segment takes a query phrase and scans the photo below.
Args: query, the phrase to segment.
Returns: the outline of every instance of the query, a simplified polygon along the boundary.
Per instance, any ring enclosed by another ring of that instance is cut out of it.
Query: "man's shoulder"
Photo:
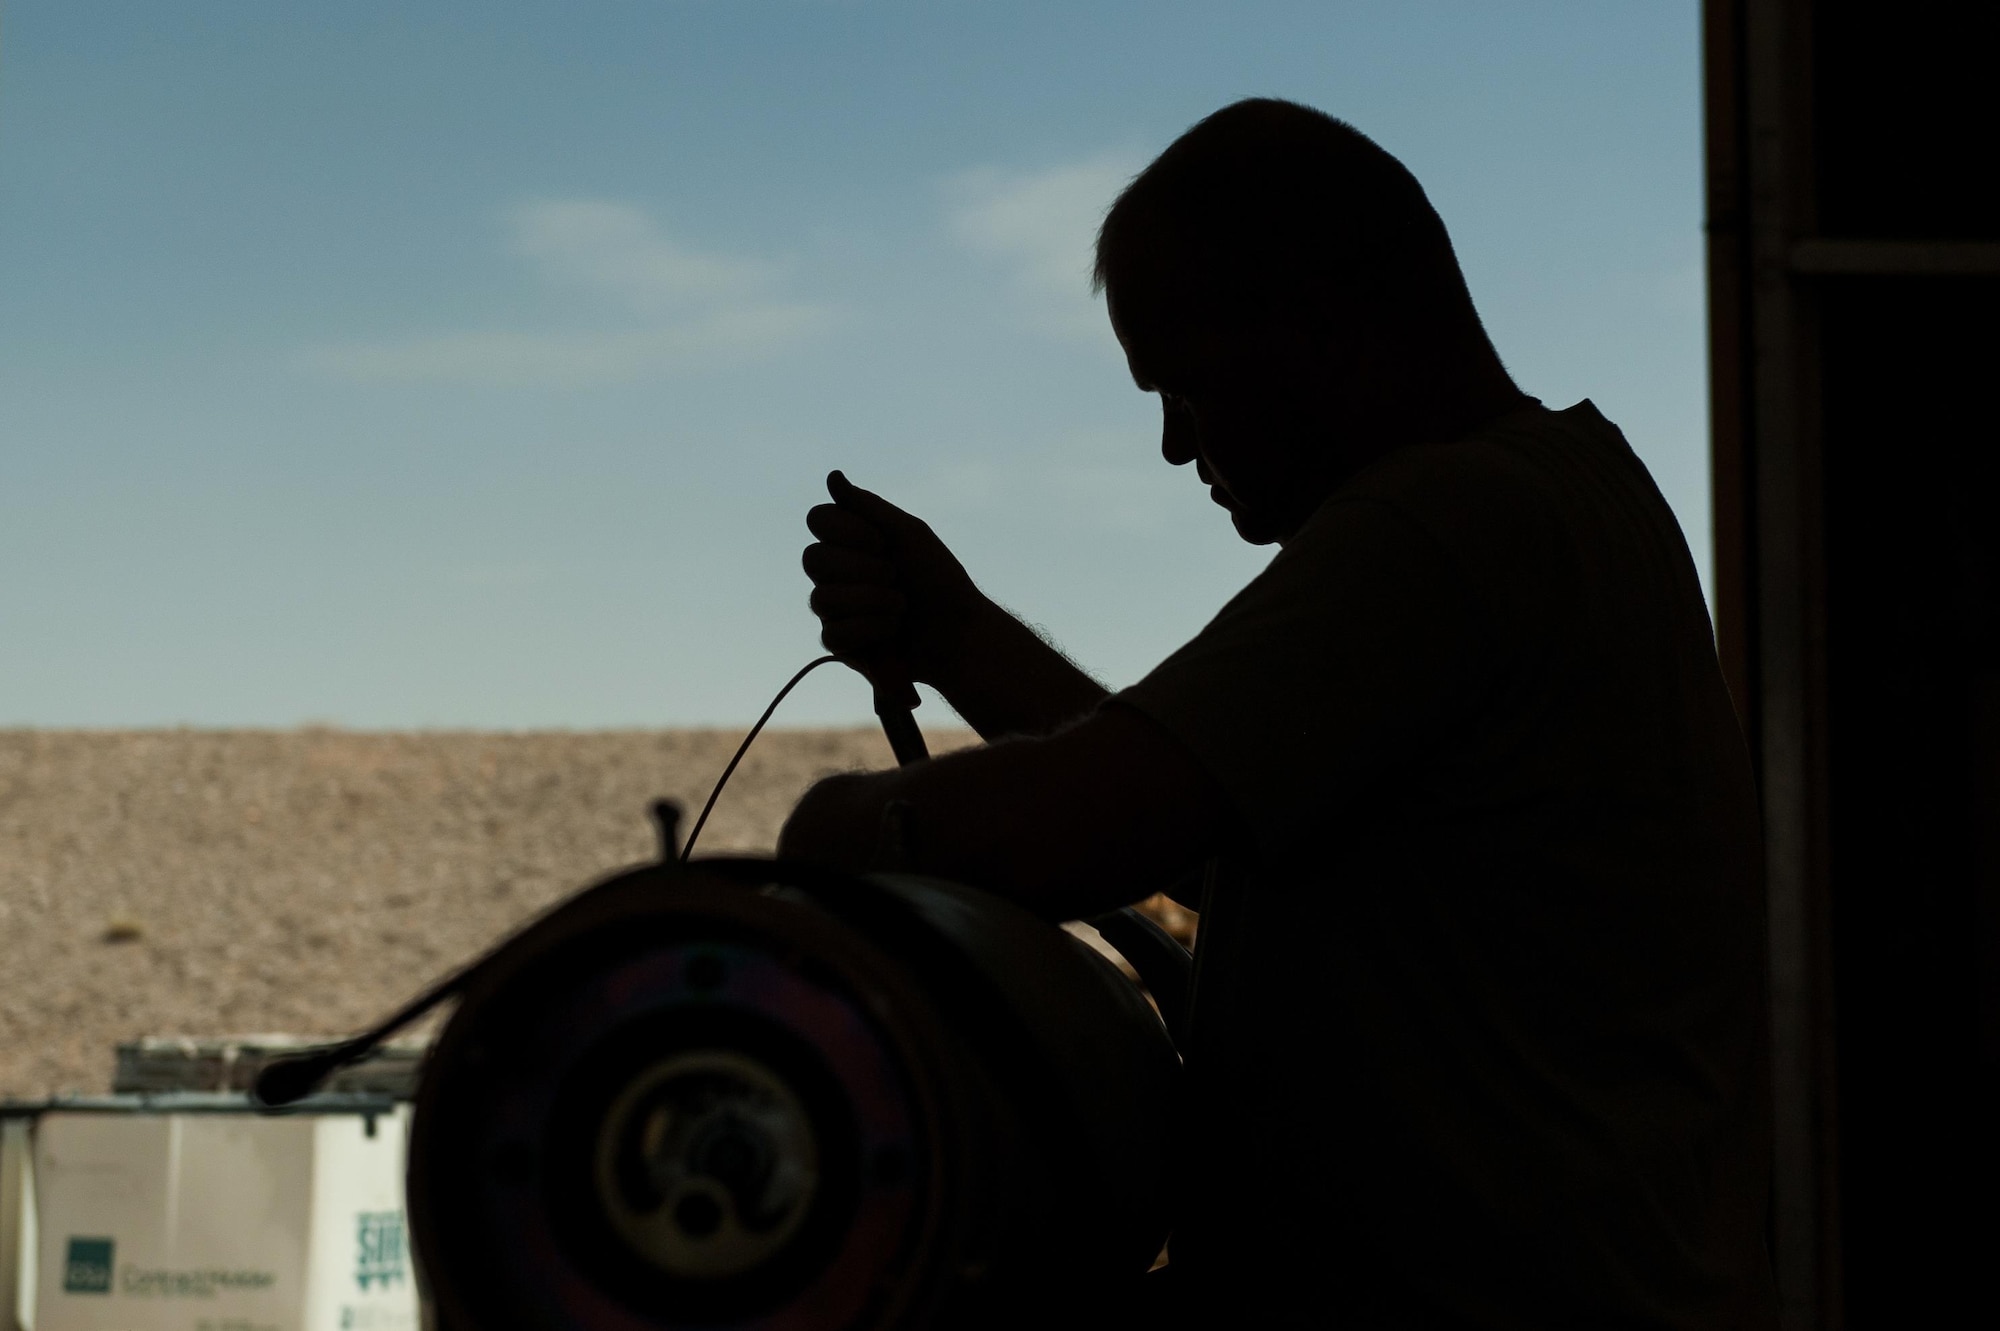
[[[1434,514],[1466,518],[1556,507],[1560,501],[1560,473],[1574,466],[1583,454],[1610,460],[1627,451],[1621,434],[1587,401],[1561,412],[1537,405],[1501,416],[1454,440],[1405,446],[1390,453],[1353,478],[1332,497],[1332,501],[1385,503],[1419,517]]]
[[[1402,447],[1380,459],[1334,492],[1301,532],[1299,544],[1308,549],[1361,512],[1386,510],[1442,547],[1477,582],[1482,570],[1548,558],[1562,545],[1568,509],[1577,490],[1565,476],[1576,468],[1578,453],[1607,454],[1624,448],[1622,436],[1586,402],[1561,413],[1536,406],[1501,417],[1458,439]]]

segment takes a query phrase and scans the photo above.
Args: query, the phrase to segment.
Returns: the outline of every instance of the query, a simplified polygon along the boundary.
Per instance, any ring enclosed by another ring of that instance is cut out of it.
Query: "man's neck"
[[[1330,449],[1318,466],[1301,467],[1300,507],[1289,533],[1276,542],[1282,547],[1332,495],[1359,474],[1391,454],[1408,447],[1448,442],[1468,436],[1500,419],[1536,405],[1538,400],[1520,391],[1502,371],[1499,383],[1488,382],[1471,391],[1463,390],[1431,394],[1413,393],[1353,419],[1342,447]]]

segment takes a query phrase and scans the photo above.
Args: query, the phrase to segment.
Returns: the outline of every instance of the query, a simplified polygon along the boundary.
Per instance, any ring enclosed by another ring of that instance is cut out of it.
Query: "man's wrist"
[[[976,687],[976,677],[982,667],[989,668],[997,652],[1002,649],[1010,628],[1023,628],[1010,613],[982,594],[975,593],[975,599],[953,618],[946,637],[945,648],[917,677],[937,690],[949,700],[953,694],[969,687]]]
[[[1086,715],[1107,696],[1107,692],[1033,628],[992,601],[983,598],[951,636],[950,670],[934,668],[918,677],[934,687],[972,727],[989,740],[1005,735],[1046,735]]]

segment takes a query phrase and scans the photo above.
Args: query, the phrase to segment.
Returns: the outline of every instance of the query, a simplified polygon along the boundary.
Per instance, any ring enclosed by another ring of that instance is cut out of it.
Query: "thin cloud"
[[[532,262],[551,285],[596,291],[645,314],[677,313],[710,301],[742,299],[766,291],[776,280],[775,268],[759,261],[690,251],[662,232],[639,208],[603,200],[536,200],[518,206],[508,213],[509,251]]]
[[[1107,154],[1037,172],[1023,173],[986,168],[961,173],[946,183],[951,231],[964,246],[1006,267],[1022,311],[1033,327],[1061,337],[1109,338],[1104,312],[1088,291],[1093,243],[1106,209],[1137,169],[1137,162],[1122,154]]]
[[[1046,441],[1014,466],[1000,468],[988,461],[964,460],[935,465],[914,478],[896,481],[888,497],[917,511],[946,514],[1059,511],[1074,529],[1130,533],[1164,532],[1192,511],[1222,521],[1220,510],[1209,510],[1207,496],[1190,469],[1170,466],[1161,459],[1156,434],[1145,429],[1070,431]]]
[[[308,347],[297,359],[308,371],[358,382],[450,382],[577,387],[706,369],[772,354],[825,328],[832,316],[826,307],[784,299],[776,292],[781,271],[762,260],[692,250],[664,233],[643,210],[614,201],[543,199],[520,204],[505,213],[503,253],[524,264],[550,289],[595,301],[611,326],[560,330],[474,329]]]
[[[576,387],[628,381],[654,373],[712,368],[772,353],[825,327],[829,312],[809,305],[769,305],[715,312],[679,326],[604,332],[469,332],[313,348],[302,354],[306,367],[357,382],[448,381],[496,385],[517,384]]]

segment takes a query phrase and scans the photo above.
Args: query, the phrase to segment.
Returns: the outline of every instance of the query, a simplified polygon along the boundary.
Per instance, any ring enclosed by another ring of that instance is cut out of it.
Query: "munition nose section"
[[[949,884],[837,876],[803,866],[747,860],[652,866],[590,888],[500,949],[472,977],[423,1074],[412,1135],[409,1208],[417,1251],[444,1328],[996,1328],[1071,1291],[1142,1274],[1165,1238],[1176,1056],[1161,1021],[1125,977],[1068,936],[995,897]]]
[[[820,1174],[818,1135],[800,1094],[769,1065],[729,1049],[703,1049],[676,1054],[648,1067],[617,1095],[602,1119],[595,1156],[596,1198],[609,1228],[641,1258],[670,1277],[715,1280],[743,1275],[773,1260],[798,1231],[817,1192]]]

